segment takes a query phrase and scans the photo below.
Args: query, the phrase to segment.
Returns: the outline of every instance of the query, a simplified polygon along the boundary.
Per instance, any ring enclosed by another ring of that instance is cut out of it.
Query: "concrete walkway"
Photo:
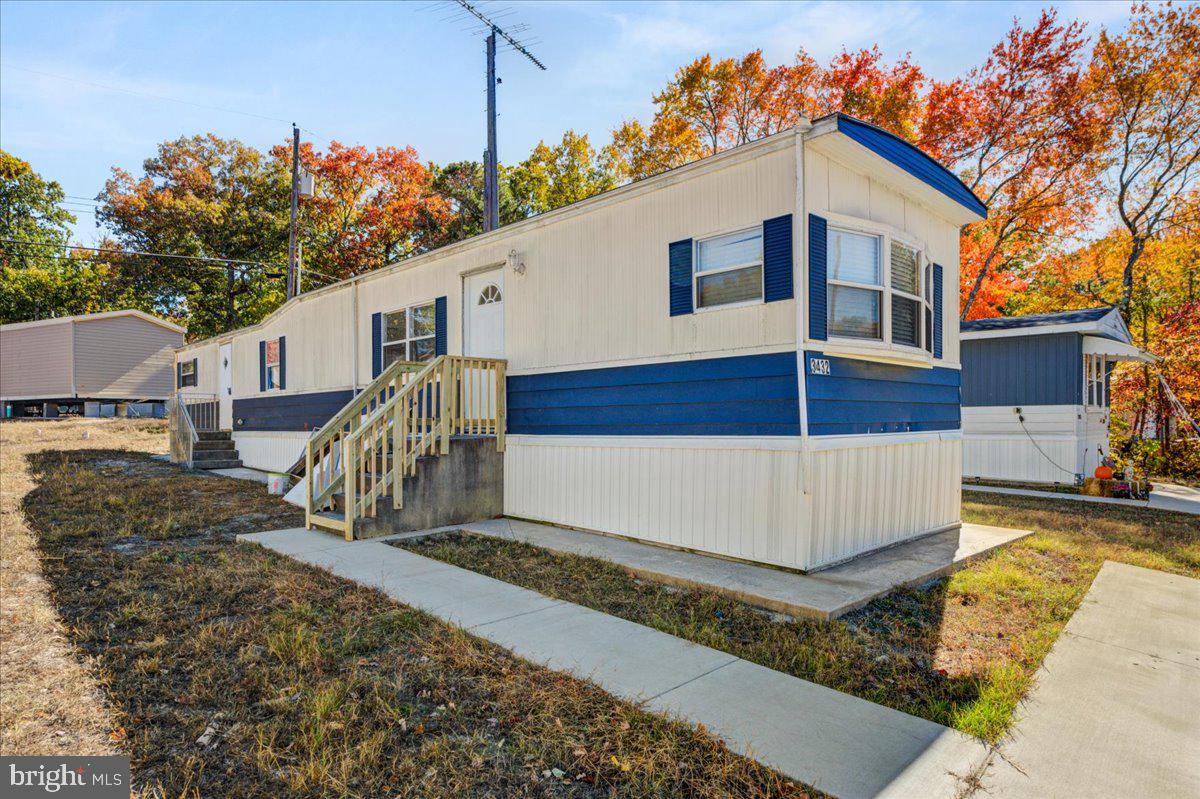
[[[963,778],[982,771],[990,751],[984,743],[948,728],[772,670],[650,628],[543,595],[375,541],[348,542],[317,531],[290,529],[239,536],[239,540],[258,544],[383,592],[397,601],[421,609],[505,647],[521,657],[590,680],[617,697],[703,725],[736,751],[754,758],[798,780],[843,799],[862,797],[953,797],[961,793]]]
[[[1008,487],[979,485],[963,483],[963,491],[970,491],[1033,497],[1057,500],[1075,501],[1102,504],[1113,504],[1131,507],[1165,510],[1200,515],[1200,490],[1178,485],[1156,483],[1148,501],[1121,498],[1089,496],[1085,495]]]
[[[1005,799],[1076,797],[1200,797],[1200,580],[1106,561],[1083,602],[1046,658],[1034,689],[1019,710],[1015,734],[982,782],[987,794]]]
[[[646,579],[715,591],[756,606],[796,616],[806,616],[826,620],[843,615],[902,585],[917,585],[957,570],[999,546],[1029,535],[1030,531],[970,524],[863,556],[847,563],[807,575],[544,524],[507,519],[493,519],[446,528],[499,538],[522,541],[553,551],[600,558],[616,564]],[[394,537],[418,537],[434,531]]]

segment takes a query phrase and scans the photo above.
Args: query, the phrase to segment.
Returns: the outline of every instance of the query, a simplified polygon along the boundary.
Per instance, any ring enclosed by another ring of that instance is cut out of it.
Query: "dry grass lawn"
[[[115,449],[113,439],[78,441],[84,423],[2,426],[21,480],[4,496],[23,532],[12,543],[12,577],[32,585],[14,608],[27,657],[50,657],[44,678],[24,684],[19,702],[3,697],[7,752],[40,751],[50,739],[38,715],[50,711],[78,746],[107,747],[131,755],[136,787],[142,797],[414,796],[653,797],[807,796],[805,789],[730,751],[700,729],[649,714],[584,682],[536,666],[387,597],[256,547],[233,543],[235,533],[297,525],[301,514],[255,484],[186,472],[140,453]],[[147,431],[130,427],[126,443],[145,449]],[[89,443],[111,448],[79,451]]]
[[[953,727],[990,741],[999,740],[1010,726],[1018,704],[1057,635],[1074,612],[1105,559],[1200,577],[1200,519],[1180,514],[1123,507],[969,492],[964,494],[963,520],[1036,531],[1032,535],[923,590],[900,589],[837,621],[783,620],[710,592],[674,588],[640,580],[615,565],[597,559],[553,553],[527,544],[459,534],[396,545],[559,598],[629,619],[805,679]]]

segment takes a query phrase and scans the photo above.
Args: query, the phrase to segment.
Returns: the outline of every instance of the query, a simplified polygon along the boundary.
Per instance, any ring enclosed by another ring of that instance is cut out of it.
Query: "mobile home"
[[[184,331],[182,327],[133,309],[2,325],[0,329],[0,404],[5,418],[58,416],[60,412],[91,416],[113,415],[117,413],[163,416],[164,402],[173,394],[173,350],[184,343]]]
[[[635,183],[292,299],[258,325],[183,347],[176,353],[187,390],[218,397],[220,426],[231,431],[244,464],[283,470],[302,457],[310,466],[309,501],[334,512],[310,514],[310,523],[353,535],[355,519],[409,502],[408,482],[423,479],[415,463],[443,456],[472,434],[490,435],[502,454],[502,503],[493,512],[802,570],[817,569],[876,548],[960,525],[961,434],[959,397],[958,292],[959,228],[985,217],[986,209],[954,175],[911,145],[873,126],[843,115],[832,115]]]
[[[962,322],[963,475],[969,479],[1072,485],[1091,475],[1109,453],[1110,377],[1115,364],[1123,360],[1152,362],[1154,357],[1133,345],[1129,331],[1116,308],[1103,307],[1065,312]]]

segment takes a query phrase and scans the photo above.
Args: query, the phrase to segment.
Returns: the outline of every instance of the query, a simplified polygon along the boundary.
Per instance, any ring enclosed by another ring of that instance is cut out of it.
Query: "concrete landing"
[[[841,565],[807,575],[554,526],[507,519],[495,519],[460,525],[455,528],[481,535],[521,541],[553,551],[599,558],[616,564],[645,579],[713,591],[759,607],[796,616],[805,616],[826,620],[843,615],[902,585],[917,585],[956,570],[993,549],[1029,535],[1030,531],[966,524],[959,530],[947,531],[866,555]]]
[[[1032,691],[1018,711],[1018,721],[1011,739],[982,781],[985,794],[1005,799],[1071,797],[1200,797],[1200,580],[1106,561],[1080,607],[1048,654]]]
[[[1157,483],[1150,495],[1149,504],[1151,508],[1181,512],[1200,515],[1200,489],[1186,486],[1164,483]]]
[[[383,592],[397,601],[421,609],[494,642],[531,661],[590,680],[617,697],[701,725],[726,742],[732,750],[755,759],[817,789],[845,799],[873,797],[958,797],[965,788],[963,778],[983,770],[990,752],[986,744],[948,728],[769,669],[641,625],[561,601],[377,541],[348,542],[325,533],[300,528],[237,536],[240,541],[255,543]]]

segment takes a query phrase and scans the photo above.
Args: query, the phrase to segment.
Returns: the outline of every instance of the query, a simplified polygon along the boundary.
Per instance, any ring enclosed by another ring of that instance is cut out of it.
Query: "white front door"
[[[219,376],[218,390],[219,412],[219,429],[224,430],[233,430],[232,408],[232,343],[222,343],[219,348],[218,360]]]
[[[491,358],[505,358],[504,335],[504,276],[503,267],[467,276],[464,281],[464,355]]]

